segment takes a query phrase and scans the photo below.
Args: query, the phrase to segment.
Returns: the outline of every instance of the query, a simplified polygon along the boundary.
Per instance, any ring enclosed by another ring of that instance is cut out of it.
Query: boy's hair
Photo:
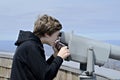
[[[45,14],[46,15],[40,16],[39,16],[37,20],[36,20],[34,24],[34,28],[33,33],[37,36],[43,37],[45,34],[46,33],[51,36],[53,33],[62,29],[62,26],[60,22],[56,19],[52,17]]]

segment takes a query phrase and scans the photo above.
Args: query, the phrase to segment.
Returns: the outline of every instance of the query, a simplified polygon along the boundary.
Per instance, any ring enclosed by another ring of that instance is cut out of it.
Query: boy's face
[[[60,31],[57,31],[50,36],[48,36],[48,45],[53,46],[55,45],[55,41],[59,38]]]

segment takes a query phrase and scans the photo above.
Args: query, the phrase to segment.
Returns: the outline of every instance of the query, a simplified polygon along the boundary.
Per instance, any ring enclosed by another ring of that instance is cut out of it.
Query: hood
[[[31,32],[29,31],[24,31],[20,30],[17,41],[15,43],[16,46],[18,46],[24,42],[29,40],[33,40],[39,42],[41,42],[40,39]]]

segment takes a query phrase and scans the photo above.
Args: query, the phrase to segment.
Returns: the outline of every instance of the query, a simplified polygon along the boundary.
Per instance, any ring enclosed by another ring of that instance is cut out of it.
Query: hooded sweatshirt
[[[19,36],[17,41],[15,43],[16,47],[17,46],[13,59],[12,67],[11,72],[10,80],[52,80],[56,75],[63,61],[63,59],[62,58],[58,56],[55,58],[54,59],[53,54],[46,62],[45,55],[43,45],[38,37],[33,34],[32,32],[28,31],[24,31],[20,30]]]

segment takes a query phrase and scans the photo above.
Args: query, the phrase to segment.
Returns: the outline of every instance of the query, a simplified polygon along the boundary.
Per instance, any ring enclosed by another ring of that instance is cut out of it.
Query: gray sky
[[[28,30],[32,31],[33,29],[34,22],[39,14],[44,14],[44,13],[52,16],[58,19],[62,24],[64,28],[63,27],[63,31],[71,32],[73,30],[75,34],[81,35],[92,38],[103,40],[120,40],[120,0],[1,0],[0,3],[0,40],[16,40],[19,30]]]

